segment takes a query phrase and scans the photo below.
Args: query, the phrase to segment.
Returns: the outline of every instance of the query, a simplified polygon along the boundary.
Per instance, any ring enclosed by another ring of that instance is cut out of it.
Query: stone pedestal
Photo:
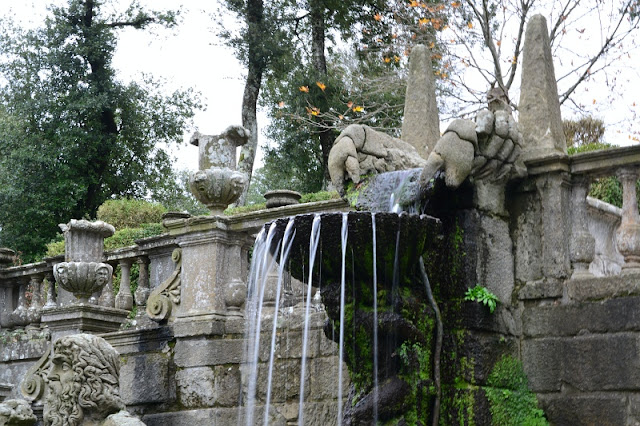
[[[243,229],[231,230],[231,221],[224,217],[203,216],[173,221],[168,224],[169,231],[181,249],[180,296],[179,304],[175,308],[175,325],[178,329],[183,324],[187,325],[193,322],[210,322],[242,316],[248,271],[248,253],[253,244],[253,237]]]
[[[43,325],[47,325],[51,331],[53,341],[59,337],[66,335],[81,333],[102,333],[118,331],[129,315],[129,311],[95,305],[81,304],[59,308],[44,309],[42,312],[42,321]]]

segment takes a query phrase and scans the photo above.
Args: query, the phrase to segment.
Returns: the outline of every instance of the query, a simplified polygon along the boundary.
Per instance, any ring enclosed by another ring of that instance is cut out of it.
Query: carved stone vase
[[[191,137],[191,143],[199,147],[199,170],[190,176],[190,188],[195,197],[209,208],[212,214],[217,215],[221,214],[228,205],[234,202],[239,198],[247,184],[248,180],[246,174],[236,170],[236,148],[247,143],[250,134],[248,130],[240,126],[230,126],[221,135],[203,135],[197,132]]]
[[[53,269],[54,277],[61,288],[74,294],[80,303],[88,303],[90,297],[96,292],[100,291],[110,281],[113,271],[113,266],[101,262],[104,249],[104,238],[112,235],[115,231],[113,226],[101,221],[92,222],[74,219],[67,224],[60,225],[65,237],[65,262],[56,264]]]

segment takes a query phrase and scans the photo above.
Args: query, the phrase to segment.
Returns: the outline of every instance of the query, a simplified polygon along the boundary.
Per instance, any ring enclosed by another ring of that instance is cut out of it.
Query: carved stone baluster
[[[618,251],[624,256],[625,262],[622,273],[640,272],[640,218],[637,205],[636,182],[639,176],[638,170],[633,168],[625,168],[618,171],[618,176],[622,183],[623,187],[623,198],[622,217],[621,224],[616,234]]]
[[[0,313],[0,326],[4,329],[12,328],[13,324],[12,315],[14,307],[13,302],[13,292],[14,290],[12,286],[8,285],[3,288],[4,292],[4,302],[2,311]]]
[[[121,270],[121,278],[119,290],[116,296],[115,301],[115,308],[131,311],[133,307],[133,297],[131,292],[130,271],[131,271],[132,259],[122,259],[119,263]]]
[[[43,275],[39,274],[30,276],[30,284],[32,292],[32,297],[30,306],[28,310],[28,319],[30,323],[40,322],[42,311],[43,303],[42,292],[42,285]]]
[[[135,302],[138,307],[138,313],[144,312],[148,297],[150,293],[149,282],[149,267],[148,269],[149,262],[148,258],[144,257],[140,257],[137,261],[139,268],[138,286],[135,292]]]
[[[590,233],[588,229],[587,204],[586,199],[591,179],[587,176],[575,176],[573,179],[571,192],[572,202],[572,235],[570,243],[570,248],[571,262],[573,270],[572,279],[593,277],[593,275],[589,270],[589,266],[594,257],[595,251],[595,239]]]
[[[27,286],[29,282],[29,278],[21,278],[20,283],[18,299],[18,304],[17,308],[13,311],[12,316],[13,326],[25,326],[29,323],[27,302],[26,295]]]
[[[46,303],[44,307],[47,308],[53,308],[57,307],[56,294],[55,287],[55,283],[52,272],[48,272],[45,274],[45,278],[48,284],[47,293]]]
[[[98,303],[101,306],[113,308],[115,307],[115,302],[113,284],[113,276],[111,276],[106,284],[103,289],[100,297]],[[111,264],[113,272],[114,270],[115,272],[116,264]]]

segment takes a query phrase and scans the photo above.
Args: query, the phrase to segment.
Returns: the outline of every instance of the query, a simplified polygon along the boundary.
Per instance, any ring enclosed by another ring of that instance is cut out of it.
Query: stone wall
[[[572,424],[627,425],[640,423],[640,314],[640,274],[615,277],[568,281],[564,286],[565,299],[526,300],[522,320],[523,325],[522,356],[530,381],[531,389],[537,393],[550,421],[554,424]]]

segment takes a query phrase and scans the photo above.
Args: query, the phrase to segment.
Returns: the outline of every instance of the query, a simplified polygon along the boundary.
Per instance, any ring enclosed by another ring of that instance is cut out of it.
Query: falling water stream
[[[377,424],[378,416],[378,336],[378,326],[377,303],[377,253],[376,230],[376,225],[375,212],[371,214],[372,223],[373,260],[372,264],[373,274],[373,323],[372,327],[373,331],[373,398],[373,410],[374,424]]]
[[[245,343],[244,354],[250,369],[245,415],[247,426],[253,426],[258,370],[258,362],[261,331],[261,322],[264,294],[268,275],[275,263],[275,258],[270,256],[269,250],[275,234],[276,226],[272,223],[265,239],[264,232],[260,232],[254,246],[253,260],[251,268],[247,297],[247,317],[246,334],[247,338]]]
[[[290,218],[288,222],[284,233],[283,242],[281,246],[280,261],[278,272],[278,276],[274,311],[272,329],[270,349],[267,391],[264,419],[264,425],[267,426],[268,424],[272,385],[273,369],[275,354],[275,348],[278,314],[280,306],[280,299],[282,284],[286,262],[287,259],[295,236],[294,219]]]
[[[290,218],[286,226],[283,237],[274,243],[276,223],[272,223],[267,230],[261,230],[256,239],[254,247],[249,277],[247,304],[246,342],[244,351],[248,376],[244,419],[247,426],[254,426],[261,327],[262,309],[267,283],[267,277],[278,260],[277,284],[275,291],[275,306],[272,323],[264,418],[263,425],[268,426],[272,393],[278,319],[285,268],[295,236],[294,218]],[[303,331],[298,416],[298,425],[304,425],[304,407],[305,383],[312,297],[314,270],[320,239],[321,216],[317,213],[313,219],[309,244],[309,259],[304,308],[304,327]],[[340,293],[337,401],[337,424],[341,426],[343,415],[343,371],[345,323],[346,258],[348,238],[348,213],[343,213],[341,228],[341,274]],[[373,316],[372,320],[373,346],[373,424],[377,424],[379,395],[378,370],[379,366],[378,351],[378,288],[376,214],[371,212],[372,250],[372,269]],[[395,298],[400,280],[398,251],[400,243],[400,223],[395,242],[395,254],[393,264],[393,283],[392,294]],[[390,195],[389,211],[401,214],[401,207],[396,201],[408,177],[403,178],[398,188]]]
[[[306,362],[309,328],[313,274],[313,270],[317,250],[319,242],[321,218],[320,214],[316,214],[313,221],[309,249],[309,270],[307,292],[306,297],[304,326],[302,350],[300,385],[300,399],[298,419],[299,425],[304,425],[304,392],[305,384]]]
[[[340,307],[340,314],[339,346],[338,369],[338,414],[337,418],[339,426],[342,424],[342,406],[343,384],[343,368],[344,340],[344,328],[345,292],[346,255],[348,232],[348,214],[344,212],[342,216],[341,237],[341,258],[342,262],[341,267]]]

